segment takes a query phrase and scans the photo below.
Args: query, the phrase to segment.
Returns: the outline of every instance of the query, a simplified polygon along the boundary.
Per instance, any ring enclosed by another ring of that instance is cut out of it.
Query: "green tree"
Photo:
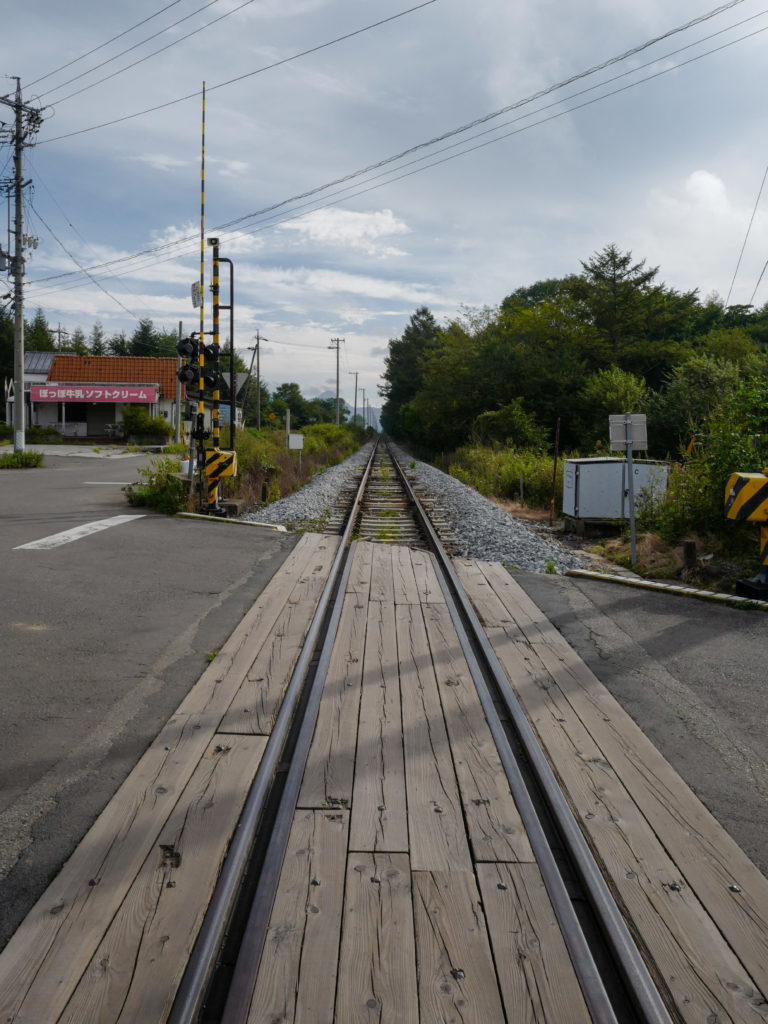
[[[107,354],[107,347],[105,342],[103,326],[101,322],[96,320],[92,328],[89,337],[89,344],[91,355],[99,356]]]
[[[158,356],[158,336],[151,319],[147,318],[141,318],[138,323],[128,343],[128,354],[132,356]]]
[[[25,332],[24,343],[26,351],[55,351],[55,346],[53,336],[50,330],[43,310],[38,308],[32,321],[25,324]]]
[[[275,390],[272,397],[274,403],[281,403],[280,408],[283,413],[285,409],[290,409],[291,415],[291,426],[297,428],[306,424],[308,420],[306,409],[306,402],[296,381],[280,384]]]
[[[583,274],[571,279],[571,294],[581,305],[584,319],[595,328],[602,347],[595,353],[601,366],[615,365],[643,377],[650,386],[656,387],[675,363],[679,361],[694,330],[699,306],[695,291],[681,294],[656,282],[659,267],[646,267],[645,260],[633,263],[632,252],[623,253],[611,243],[590,259],[582,262]]]
[[[579,393],[579,446],[582,450],[595,446],[598,441],[605,441],[609,435],[609,416],[613,414],[645,412],[651,395],[643,379],[617,367],[611,367],[597,371],[588,377]]]
[[[432,314],[427,307],[419,307],[411,317],[401,337],[389,341],[388,354],[385,359],[384,384],[379,387],[379,392],[385,399],[381,413],[381,422],[383,430],[395,437],[406,437],[407,433],[402,422],[401,409],[415,397],[421,387],[424,363],[428,349],[436,344],[440,335],[440,331]]]
[[[649,419],[654,426],[649,441],[656,453],[676,455],[689,444],[718,406],[732,402],[743,380],[742,372],[737,364],[705,354],[694,355],[671,371],[661,391],[652,396],[649,405]]]
[[[130,343],[126,336],[124,331],[120,331],[111,336],[107,343],[107,354],[114,356],[128,356],[132,354]]]
[[[90,350],[87,344],[84,332],[80,327],[77,326],[68,340],[62,347],[63,351],[79,355],[85,355],[89,354]]]

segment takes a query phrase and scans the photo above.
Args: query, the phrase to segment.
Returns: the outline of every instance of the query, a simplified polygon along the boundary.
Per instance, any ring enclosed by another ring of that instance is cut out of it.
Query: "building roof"
[[[177,380],[176,375],[177,357],[82,356],[56,353],[48,375],[49,382],[86,383],[106,383],[159,384],[161,397],[169,399],[175,398]]]
[[[52,351],[31,351],[27,350],[24,354],[24,370],[25,374],[32,373],[36,374],[41,373],[47,374],[54,358],[57,353]]]

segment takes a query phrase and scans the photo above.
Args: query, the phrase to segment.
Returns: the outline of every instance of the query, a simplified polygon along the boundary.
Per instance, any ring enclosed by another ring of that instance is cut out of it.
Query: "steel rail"
[[[523,749],[532,767],[548,807],[572,858],[607,942],[621,972],[630,995],[645,1024],[673,1024],[668,1011],[621,913],[578,825],[530,724],[425,511],[396,457],[394,463],[429,539],[437,564],[442,571],[438,576],[444,593],[453,597],[449,604],[457,631],[467,642],[465,654],[514,795],[517,800],[519,769],[463,625],[463,619],[503,700]],[[606,993],[567,893],[563,904],[564,883],[547,843],[540,864],[545,883],[571,954],[588,1007],[598,1021],[616,1020],[611,1007],[609,1016],[604,1016]],[[524,818],[531,842],[540,842],[543,830],[526,789],[518,808],[522,816],[534,812],[533,834]],[[449,588],[443,587],[442,574],[448,580]]]
[[[330,603],[347,557],[349,540],[378,445],[377,441],[367,465],[336,555],[287,689],[257,772],[249,792],[239,821],[168,1018],[168,1024],[193,1024],[198,1019],[235,904],[238,891],[247,868],[255,837],[300,701],[310,661],[318,643]]]

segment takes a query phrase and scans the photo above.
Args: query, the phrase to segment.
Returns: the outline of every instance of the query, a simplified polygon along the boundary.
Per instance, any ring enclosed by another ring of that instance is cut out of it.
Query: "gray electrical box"
[[[606,457],[565,460],[563,474],[563,515],[578,519],[612,520],[629,518],[627,469],[628,463],[623,459]],[[635,507],[641,492],[649,490],[662,493],[667,489],[668,465],[663,462],[648,460],[633,460]]]

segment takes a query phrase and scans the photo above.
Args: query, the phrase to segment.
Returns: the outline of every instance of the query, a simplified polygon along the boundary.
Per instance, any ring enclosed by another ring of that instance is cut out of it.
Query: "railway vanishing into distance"
[[[500,564],[451,558],[402,467],[381,442],[373,453],[342,523],[332,518],[327,534],[306,534],[166,726],[0,956],[0,1020],[7,1022],[271,1022],[443,1021],[647,1024],[768,1020],[768,883]]]

